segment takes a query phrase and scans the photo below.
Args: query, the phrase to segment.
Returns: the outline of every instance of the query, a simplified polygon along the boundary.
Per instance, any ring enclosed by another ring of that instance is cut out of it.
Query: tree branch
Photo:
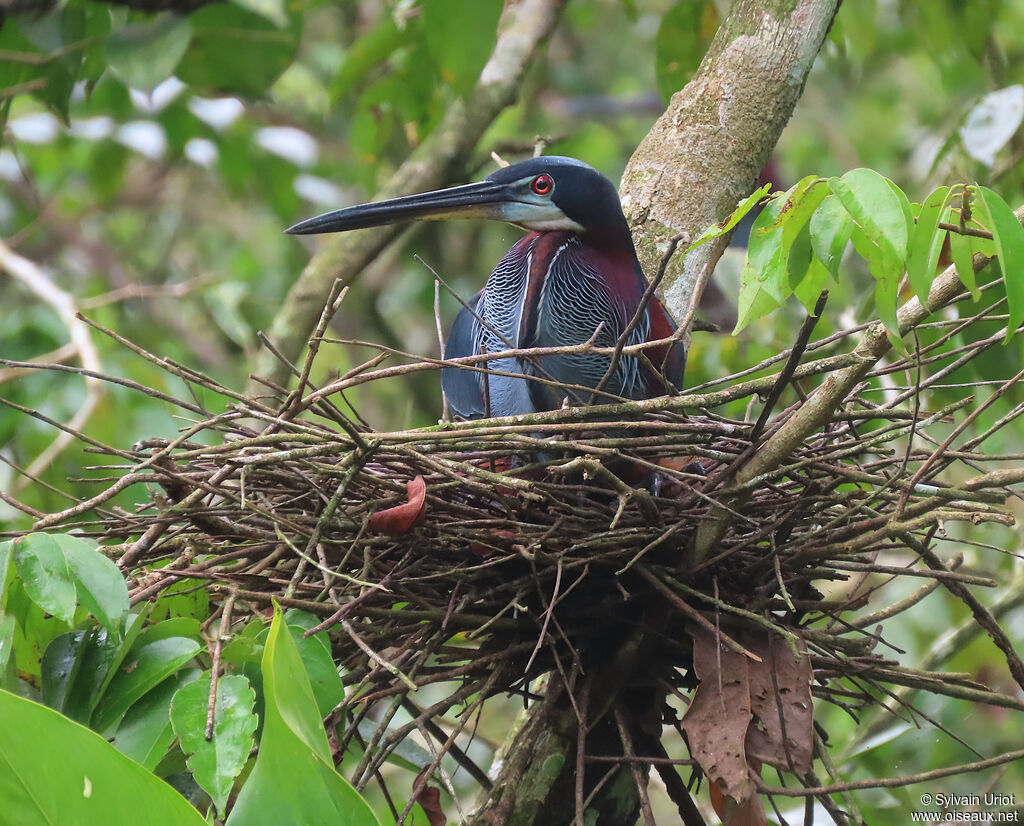
[[[637,149],[624,172],[621,188],[622,201],[645,272],[654,272],[670,238],[682,232],[692,237],[728,216],[740,200],[748,195],[792,113],[813,62],[829,30],[840,0],[736,0],[693,79],[679,92]],[[729,241],[726,236],[700,247],[667,267],[663,290],[669,310],[680,321],[691,318],[704,282]]]

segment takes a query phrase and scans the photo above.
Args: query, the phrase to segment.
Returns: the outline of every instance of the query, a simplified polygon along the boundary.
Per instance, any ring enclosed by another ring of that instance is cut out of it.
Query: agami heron
[[[443,352],[447,359],[513,350],[586,344],[612,349],[633,321],[648,288],[613,182],[587,164],[568,157],[542,156],[503,167],[480,182],[337,210],[298,223],[286,231],[295,235],[345,231],[411,220],[478,218],[506,221],[529,231],[499,262],[485,284],[456,317]],[[442,372],[442,388],[453,412],[464,418],[516,415],[558,408],[566,398],[572,404],[606,401],[613,398],[642,399],[665,394],[666,381],[681,389],[686,352],[681,341],[646,349],[646,360],[628,350],[619,356],[586,352],[501,358],[488,361],[489,373],[446,366]],[[624,343],[634,345],[670,338],[677,326],[658,299],[652,295]]]

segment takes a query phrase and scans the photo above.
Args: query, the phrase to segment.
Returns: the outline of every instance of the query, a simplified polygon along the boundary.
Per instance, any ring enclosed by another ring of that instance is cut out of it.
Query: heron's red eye
[[[546,174],[542,174],[534,178],[531,185],[533,192],[539,195],[547,195],[552,191],[554,182],[552,178]]]

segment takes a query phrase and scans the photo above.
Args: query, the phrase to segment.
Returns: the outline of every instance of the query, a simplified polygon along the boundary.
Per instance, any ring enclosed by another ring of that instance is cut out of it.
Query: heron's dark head
[[[550,231],[563,230],[592,233],[617,233],[627,228],[615,186],[607,177],[581,161],[562,156],[542,156],[513,164],[498,170],[481,182],[342,209],[303,221],[287,230],[295,235],[343,231],[411,220],[433,220],[463,217],[506,221],[532,231]]]
[[[491,174],[486,180],[507,185],[513,198],[503,205],[501,218],[530,230],[606,231],[626,226],[617,191],[611,180],[587,164],[572,158],[560,156],[542,156],[510,165]]]

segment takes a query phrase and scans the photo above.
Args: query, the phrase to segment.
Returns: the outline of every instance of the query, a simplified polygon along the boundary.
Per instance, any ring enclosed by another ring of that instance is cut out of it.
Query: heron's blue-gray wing
[[[473,370],[456,367],[445,367],[442,371],[442,389],[451,410],[456,415],[465,419],[483,418],[485,414],[485,402],[479,373]],[[452,326],[445,344],[444,358],[448,359],[476,355],[479,351],[479,322],[475,315],[483,293],[482,289],[468,301],[466,306],[458,314]]]

